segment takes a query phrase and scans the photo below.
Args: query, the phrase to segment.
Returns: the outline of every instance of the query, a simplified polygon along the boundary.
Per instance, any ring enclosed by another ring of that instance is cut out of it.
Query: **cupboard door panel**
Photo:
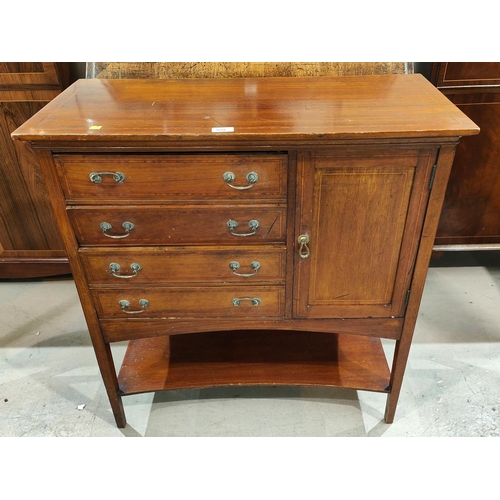
[[[412,200],[413,185],[429,175],[431,162],[428,154],[422,161],[416,152],[406,155],[379,155],[342,157],[326,154],[304,157],[300,164],[301,186],[301,215],[296,242],[300,234],[308,234],[310,255],[303,259],[297,251],[298,278],[296,286],[295,315],[299,317],[381,317],[398,316],[403,315],[405,288],[409,288],[409,270],[412,252],[416,251],[415,239],[419,234],[405,234],[408,220],[417,218],[419,228],[423,217],[422,198]],[[301,254],[304,258],[307,253],[302,248]]]

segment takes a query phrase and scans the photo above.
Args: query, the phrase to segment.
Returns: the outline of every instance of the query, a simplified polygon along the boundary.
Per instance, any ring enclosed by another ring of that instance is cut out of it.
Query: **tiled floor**
[[[448,254],[430,268],[395,421],[391,426],[382,422],[386,395],[326,388],[268,387],[228,388],[176,391],[125,397],[124,401],[128,424],[125,429],[116,429],[72,280],[0,283],[0,436],[316,436],[500,436],[500,259],[497,252],[459,256]],[[113,350],[118,366],[125,351],[125,344],[117,344]],[[384,340],[384,346],[390,357],[392,343]]]

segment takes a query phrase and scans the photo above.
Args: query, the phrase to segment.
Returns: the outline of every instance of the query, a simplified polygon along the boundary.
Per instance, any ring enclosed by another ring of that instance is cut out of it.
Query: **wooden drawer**
[[[286,227],[286,208],[257,206],[197,207],[192,208],[176,207],[124,207],[116,206],[91,208],[85,207],[72,207],[67,210],[77,238],[81,245],[162,245],[215,243],[219,244],[236,243],[241,244],[255,242],[284,242]],[[239,225],[232,229],[227,225],[235,222]],[[252,226],[252,221],[258,221],[258,227]],[[103,223],[107,224],[105,231],[100,227]],[[134,228],[127,230],[131,223]]]
[[[140,248],[100,248],[94,249],[84,248],[79,252],[85,264],[89,283],[133,287],[138,283],[188,283],[237,282],[241,283],[270,282],[284,282],[286,255],[285,247],[239,246],[230,247],[176,247]]]
[[[114,202],[188,200],[226,199],[231,200],[272,199],[286,199],[286,178],[287,154],[187,154],[180,155],[59,155],[55,157],[63,189],[67,200],[74,203],[95,201],[101,203],[106,200]]]
[[[250,317],[284,317],[284,287],[276,286],[259,286],[233,285],[231,286],[216,286],[148,288],[138,288],[123,290],[101,289],[93,289],[92,292],[97,310],[101,319],[125,318],[162,318],[166,319],[183,318],[214,318],[221,317],[226,318],[233,317],[237,318]]]

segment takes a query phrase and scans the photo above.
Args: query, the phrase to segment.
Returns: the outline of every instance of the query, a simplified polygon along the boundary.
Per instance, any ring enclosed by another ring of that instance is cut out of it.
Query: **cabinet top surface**
[[[160,80],[79,80],[11,134],[14,139],[44,142],[88,141],[122,143],[155,141],[197,143],[268,140],[273,141],[299,140],[309,141],[345,139],[457,137],[479,133],[478,127],[420,74],[350,77],[308,77]],[[231,131],[218,131],[218,127],[229,127]]]

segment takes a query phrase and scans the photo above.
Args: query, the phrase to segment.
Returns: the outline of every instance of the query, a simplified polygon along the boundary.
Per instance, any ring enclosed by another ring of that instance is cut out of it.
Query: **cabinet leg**
[[[399,397],[399,390],[398,394],[390,393],[388,394],[387,399],[384,419],[385,423],[389,424],[393,423],[397,406],[397,402]]]
[[[119,392],[119,387],[111,351],[109,344],[103,344],[99,343],[99,348],[96,348],[97,359],[105,387],[115,420],[118,428],[124,428],[126,425],[126,419],[121,396]]]
[[[401,388],[411,344],[411,336],[407,336],[396,342],[390,382],[390,392],[387,398],[384,421],[387,423],[393,423]]]
[[[115,420],[116,424],[118,428],[122,428],[126,427],[126,419],[124,410],[121,396],[115,394],[114,397],[109,397],[110,402]]]

